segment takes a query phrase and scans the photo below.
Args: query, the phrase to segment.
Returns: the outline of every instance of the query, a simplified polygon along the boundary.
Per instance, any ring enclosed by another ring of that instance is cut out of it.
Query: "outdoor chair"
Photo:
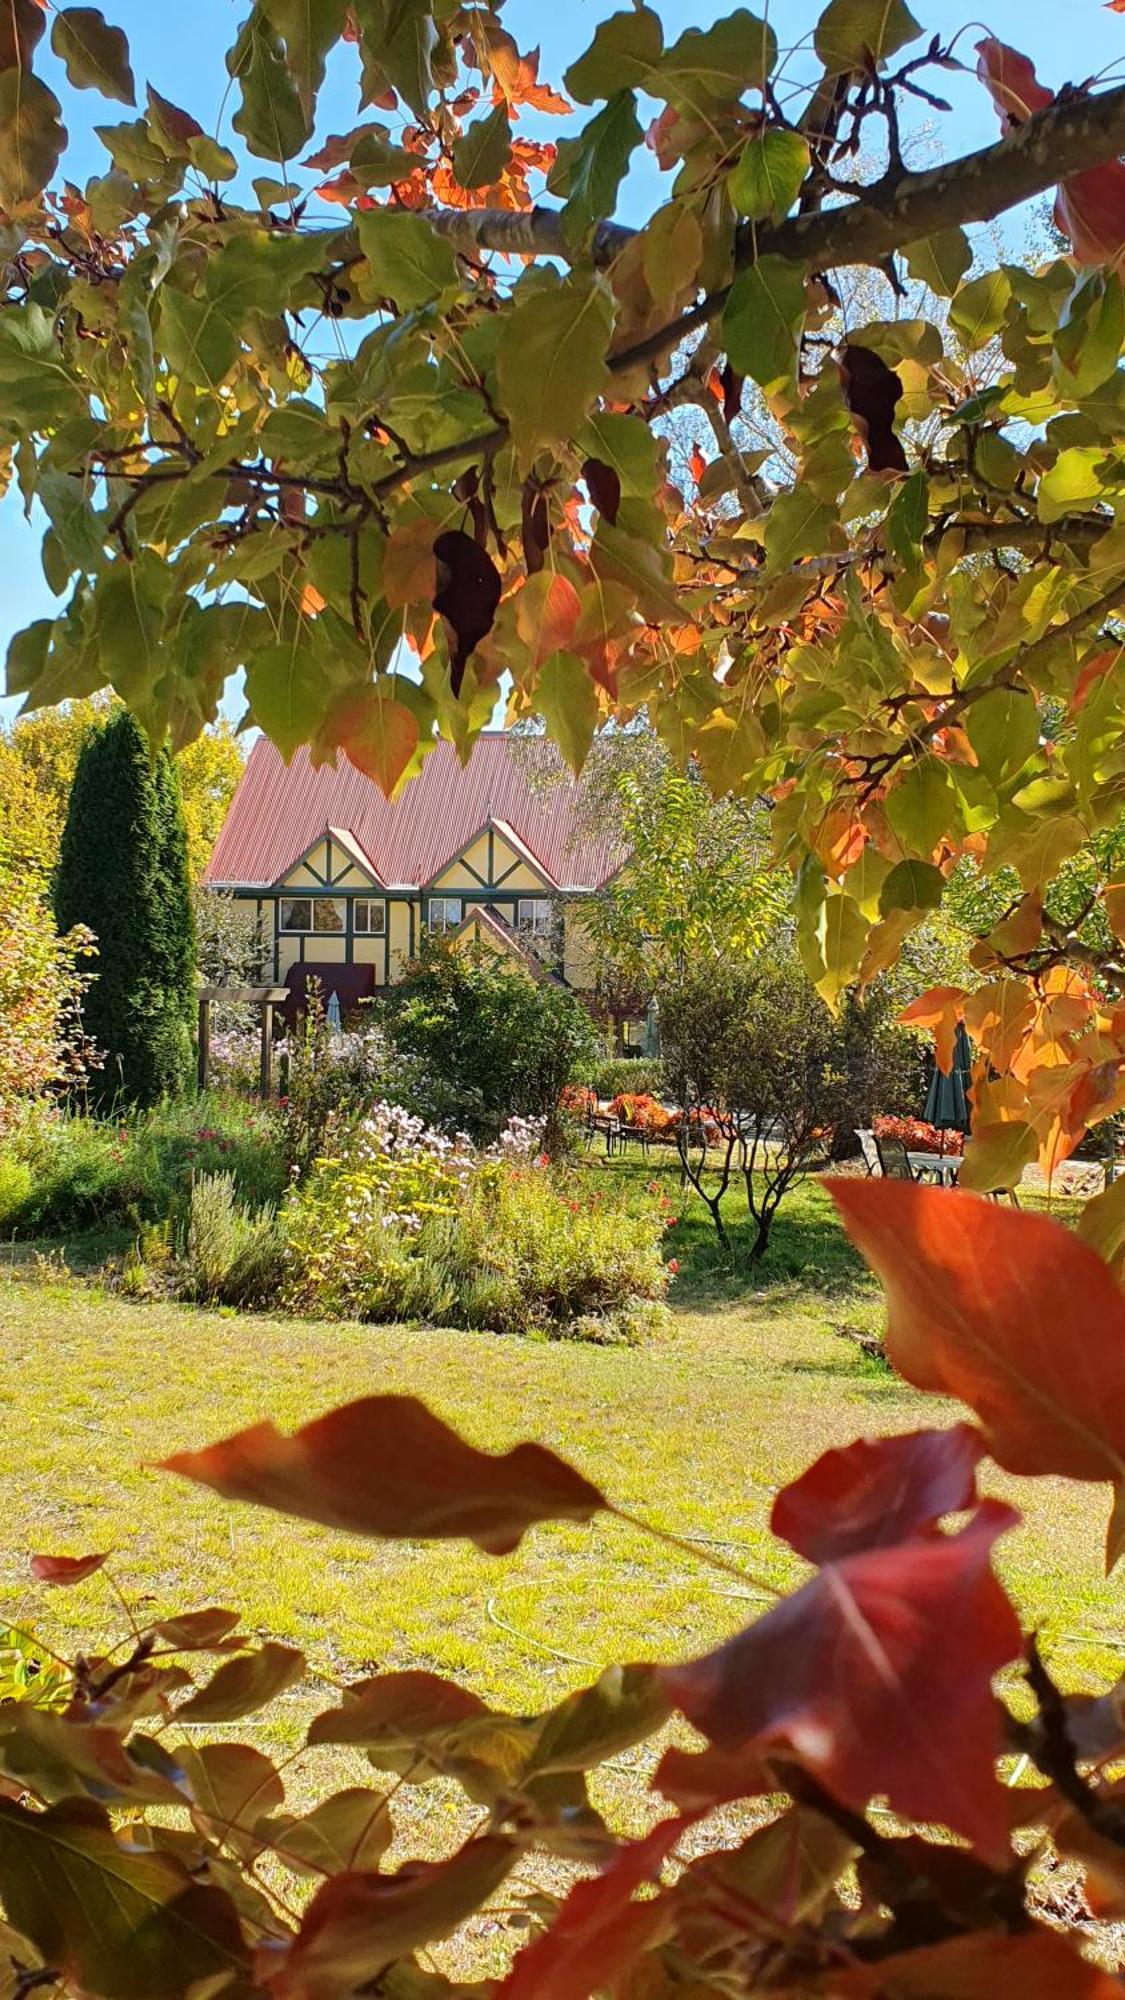
[[[880,1177],[883,1172],[878,1147],[873,1129],[857,1129],[856,1136],[859,1141],[862,1155],[868,1177]]]
[[[920,1178],[911,1166],[906,1146],[901,1139],[886,1137],[880,1138],[873,1135],[874,1143],[881,1173],[883,1177],[914,1182]]]

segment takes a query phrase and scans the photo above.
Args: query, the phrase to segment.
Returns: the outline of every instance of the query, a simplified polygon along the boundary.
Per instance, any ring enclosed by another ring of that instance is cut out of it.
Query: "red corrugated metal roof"
[[[596,889],[621,863],[624,853],[612,839],[591,833],[577,787],[570,779],[545,786],[534,783],[528,751],[503,732],[487,732],[479,738],[464,768],[451,745],[443,741],[426,757],[421,771],[392,803],[342,755],[338,767],[313,768],[303,747],[287,767],[277,749],[263,736],[255,742],[210,861],[205,880],[216,886],[271,886],[332,826],[346,829],[366,854],[384,885],[419,887],[427,883],[488,824],[506,823],[534,856],[551,883],[561,889]]]

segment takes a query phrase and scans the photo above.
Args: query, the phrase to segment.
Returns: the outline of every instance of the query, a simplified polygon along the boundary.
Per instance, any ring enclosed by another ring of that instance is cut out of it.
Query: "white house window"
[[[553,908],[549,898],[519,898],[517,904],[517,928],[520,933],[538,940],[549,940],[553,930]]]
[[[431,896],[428,903],[428,927],[436,933],[447,933],[458,929],[462,920],[462,899],[458,897]]]
[[[343,934],[345,928],[345,905],[342,899],[329,898],[289,897],[281,899],[280,927],[283,932]]]
[[[386,906],[384,902],[375,900],[357,899],[353,905],[353,926],[355,934],[382,936],[386,931]]]

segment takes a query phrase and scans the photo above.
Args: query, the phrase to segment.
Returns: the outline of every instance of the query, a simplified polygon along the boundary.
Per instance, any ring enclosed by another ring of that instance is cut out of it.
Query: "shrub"
[[[630,1058],[615,1057],[596,1061],[581,1071],[581,1080],[592,1088],[600,1099],[611,1099],[623,1093],[644,1093],[659,1099],[666,1095],[668,1087],[664,1060],[644,1057]]]
[[[17,1158],[9,1154],[0,1154],[0,1230],[7,1230],[12,1226],[26,1205],[32,1193],[33,1179],[31,1169],[25,1160]]]
[[[466,1139],[452,1140],[392,1106],[382,1105],[356,1129],[342,1158],[319,1161],[306,1183],[291,1193],[282,1215],[287,1245],[286,1304],[301,1310],[377,1321],[415,1318],[514,1333],[590,1334],[594,1321],[618,1314],[629,1337],[638,1337],[633,1307],[662,1297],[668,1275],[659,1251],[664,1224],[660,1201],[627,1207],[615,1190],[591,1194],[587,1185],[531,1160],[541,1141],[541,1127],[517,1122],[491,1150],[477,1151]],[[627,1336],[600,1325],[597,1338]]]
[[[512,1116],[555,1120],[563,1088],[584,1062],[588,1066],[596,1040],[590,1015],[573,993],[553,983],[536,984],[528,974],[486,952],[470,953],[432,939],[406,978],[386,994],[383,1017],[396,1054],[418,1065],[411,1094],[413,1106],[432,1123],[449,1131],[463,1130],[481,1145],[495,1140]]]
[[[25,1169],[31,1180],[21,1201],[8,1213],[7,1226],[22,1235],[62,1235],[97,1227],[136,1229],[142,1222],[163,1220],[183,1212],[193,1175],[230,1172],[240,1200],[257,1209],[278,1203],[286,1186],[285,1166],[278,1119],[263,1107],[239,1099],[210,1094],[193,1103],[167,1104],[112,1120],[77,1114],[26,1120],[10,1141],[4,1157]]]
[[[625,1311],[641,1301],[661,1299],[668,1277],[660,1252],[664,1223],[656,1203],[637,1212],[603,1189],[591,1194],[587,1181],[529,1164],[497,1167],[470,1179],[453,1220],[429,1226],[423,1239],[440,1253],[455,1278],[459,1319],[504,1333],[590,1336],[590,1320]]]
[[[317,982],[311,982],[306,1005],[293,1031],[277,1046],[286,1085],[284,1099],[286,1156],[291,1173],[303,1179],[326,1148],[326,1137],[331,1120],[346,1122],[368,1110],[376,1100],[385,1098],[392,1057],[386,1034],[372,1021],[358,1030],[335,1030],[328,1025]]]
[[[942,1131],[919,1118],[884,1116],[876,1116],[873,1128],[878,1136],[898,1139],[911,1150],[941,1152],[951,1155],[959,1155],[964,1151],[965,1135],[955,1130]]]
[[[93,936],[79,925],[60,935],[46,895],[44,877],[32,857],[0,827],[0,1135],[13,1126],[31,1100],[67,1086],[79,1086],[97,1063],[98,1054],[81,1030],[82,998],[92,976],[85,963],[95,956]]]
[[[284,1239],[274,1212],[256,1214],[239,1200],[233,1173],[201,1174],[192,1181],[187,1221],[176,1276],[178,1290],[198,1302],[219,1303],[242,1308],[272,1302],[281,1288]]]
[[[680,1120],[678,1114],[668,1109],[647,1093],[633,1094],[623,1093],[614,1098],[609,1107],[610,1114],[629,1126],[651,1138],[672,1139]]]

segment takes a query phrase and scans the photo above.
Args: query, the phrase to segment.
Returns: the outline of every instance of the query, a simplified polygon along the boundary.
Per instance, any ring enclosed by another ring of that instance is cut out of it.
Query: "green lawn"
[[[673,1289],[675,1329],[668,1339],[638,1350],[502,1340],[489,1335],[240,1317],[122,1299],[64,1275],[14,1271],[0,1280],[7,1450],[0,1476],[5,1594],[13,1616],[88,1645],[113,1625],[113,1603],[103,1578],[45,1600],[26,1580],[27,1551],[115,1548],[114,1576],[144,1615],[216,1601],[239,1607],[249,1627],[299,1643],[328,1677],[412,1662],[465,1678],[488,1699],[517,1706],[539,1706],[616,1659],[673,1656],[708,1646],[767,1601],[753,1579],[790,1586],[803,1569],[767,1531],[771,1494],[825,1448],[866,1432],[943,1421],[951,1412],[903,1386],[831,1329],[838,1325],[877,1326],[880,1297],[838,1232],[826,1196],[814,1185],[797,1196],[764,1268],[755,1276],[716,1263],[690,1210],[673,1233],[683,1270]],[[566,1453],[629,1511],[698,1545],[699,1561],[615,1522],[537,1531],[512,1558],[490,1561],[469,1547],[367,1544],[221,1500],[150,1469],[151,1461],[268,1415],[289,1429],[337,1403],[377,1389],[418,1392],[483,1447],[533,1436]],[[1099,1574],[1106,1508],[1104,1493],[1059,1482],[996,1481],[1027,1510],[1028,1524],[1002,1547],[1007,1578],[1070,1681],[1101,1680],[1114,1670],[1121,1590]],[[711,1551],[743,1568],[745,1585],[707,1565]],[[293,1731],[308,1703],[293,1700]]]
[[[612,1661],[683,1656],[708,1647],[769,1605],[768,1585],[792,1587],[805,1570],[768,1532],[771,1494],[827,1447],[866,1433],[947,1421],[953,1409],[917,1395],[833,1328],[878,1326],[881,1298],[842,1236],[825,1192],[813,1183],[795,1196],[764,1265],[754,1272],[716,1257],[704,1217],[687,1206],[670,1238],[679,1263],[673,1333],[642,1350],[530,1342],[480,1334],[238,1316],[118,1297],[55,1262],[0,1270],[5,1451],[0,1471],[5,1616],[68,1650],[99,1648],[125,1624],[105,1571],[72,1591],[48,1594],[28,1582],[27,1554],[114,1549],[111,1573],[140,1620],[211,1603],[239,1609],[248,1630],[301,1645],[309,1660],[309,1680],[236,1731],[281,1760],[292,1806],[307,1806],[341,1783],[372,1782],[359,1753],[299,1750],[308,1720],[345,1679],[389,1667],[419,1665],[462,1679],[492,1703],[530,1711],[551,1704]],[[268,1415],[288,1429],[345,1400],[380,1389],[418,1392],[478,1444],[495,1449],[536,1437],[568,1455],[630,1512],[692,1544],[689,1554],[614,1521],[535,1531],[513,1557],[490,1561],[469,1546],[369,1544],[215,1497],[151,1469],[152,1461]],[[994,1478],[993,1485],[1026,1509],[1027,1523],[1001,1545],[1001,1568],[1064,1685],[1104,1687],[1118,1675],[1121,1587],[1100,1574],[1107,1494],[1071,1484]],[[399,1792],[391,1861],[449,1852],[480,1817],[451,1782]],[[652,1824],[647,1782],[658,1752],[647,1744],[613,1759],[591,1784],[595,1803],[629,1833]],[[512,1941],[485,1915],[438,1954],[447,1971],[475,1977],[503,1970]],[[560,1891],[569,1878],[562,1864],[538,1857],[528,1879]],[[635,1180],[668,1170],[634,1161],[589,1169]],[[738,1807],[722,1818],[731,1838],[751,1809]]]

